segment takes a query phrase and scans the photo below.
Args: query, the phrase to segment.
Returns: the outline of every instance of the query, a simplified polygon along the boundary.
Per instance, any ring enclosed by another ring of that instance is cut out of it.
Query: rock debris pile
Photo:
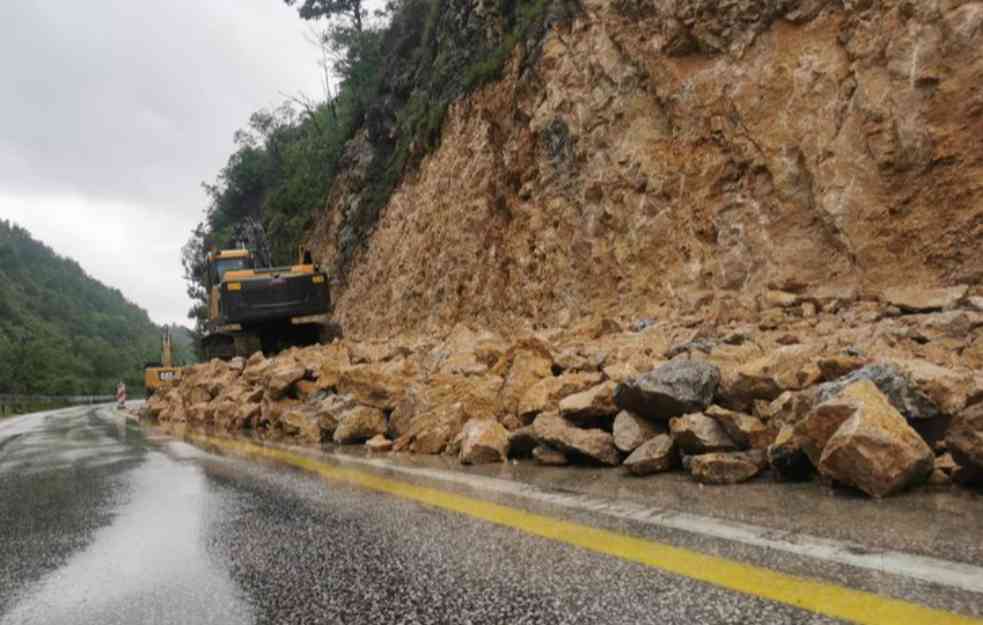
[[[600,319],[511,339],[460,324],[442,339],[399,337],[388,340],[338,340],[332,344],[288,351],[269,359],[258,353],[247,360],[215,361],[191,368],[179,383],[167,387],[146,403],[144,415],[169,428],[239,433],[299,444],[363,445],[373,453],[445,454],[465,464],[499,463],[522,457],[544,465],[584,464],[617,467],[634,477],[679,470],[706,484],[736,484],[766,473],[779,480],[818,480],[882,498],[920,484],[983,484],[983,353],[978,348],[983,316],[969,296],[943,301],[930,293],[863,297],[850,294],[820,300],[805,293],[772,293],[761,299],[758,325],[724,324],[696,317],[659,321]]]

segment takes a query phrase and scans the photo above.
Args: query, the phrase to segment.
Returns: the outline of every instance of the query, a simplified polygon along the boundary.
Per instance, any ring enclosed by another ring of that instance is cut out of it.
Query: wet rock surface
[[[614,399],[619,408],[630,411],[645,418],[666,420],[678,416],[707,408],[711,403],[720,381],[720,373],[718,368],[704,361],[682,360],[675,360],[659,367],[652,371],[618,385]]]

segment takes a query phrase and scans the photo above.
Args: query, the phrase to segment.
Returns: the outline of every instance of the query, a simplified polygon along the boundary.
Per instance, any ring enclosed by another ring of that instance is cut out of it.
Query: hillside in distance
[[[144,310],[126,300],[122,293],[90,277],[77,262],[60,256],[47,246],[33,238],[27,230],[0,219],[0,393],[65,395],[86,394],[111,394],[120,380],[124,380],[134,395],[142,387],[144,363],[159,360],[161,328],[154,324]],[[190,361],[190,351],[186,342],[178,341],[177,361]]]

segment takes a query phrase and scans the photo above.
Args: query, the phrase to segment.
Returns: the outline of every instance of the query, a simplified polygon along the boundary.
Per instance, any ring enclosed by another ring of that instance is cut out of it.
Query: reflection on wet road
[[[0,431],[0,489],[3,562],[0,566],[0,623],[60,623],[251,622],[249,609],[226,571],[210,560],[205,549],[207,482],[201,469],[175,462],[160,452],[149,450],[140,429],[112,411],[73,409],[38,418],[26,418]]]

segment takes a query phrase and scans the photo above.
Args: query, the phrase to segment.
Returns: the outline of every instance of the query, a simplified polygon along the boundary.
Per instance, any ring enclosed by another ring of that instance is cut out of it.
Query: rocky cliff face
[[[831,291],[873,296],[897,285],[978,284],[983,267],[983,1],[585,0],[577,17],[553,22],[543,39],[520,46],[504,78],[454,103],[444,124],[439,148],[405,179],[382,212],[366,246],[355,255],[346,285],[337,293],[336,316],[351,335],[378,336],[443,329],[461,321],[505,331],[562,325],[601,314],[627,319],[698,314],[709,324],[758,317],[767,288],[818,297]],[[349,146],[349,173],[337,186],[312,236],[322,262],[333,264],[343,246],[343,215],[359,202],[367,169],[364,134]]]

